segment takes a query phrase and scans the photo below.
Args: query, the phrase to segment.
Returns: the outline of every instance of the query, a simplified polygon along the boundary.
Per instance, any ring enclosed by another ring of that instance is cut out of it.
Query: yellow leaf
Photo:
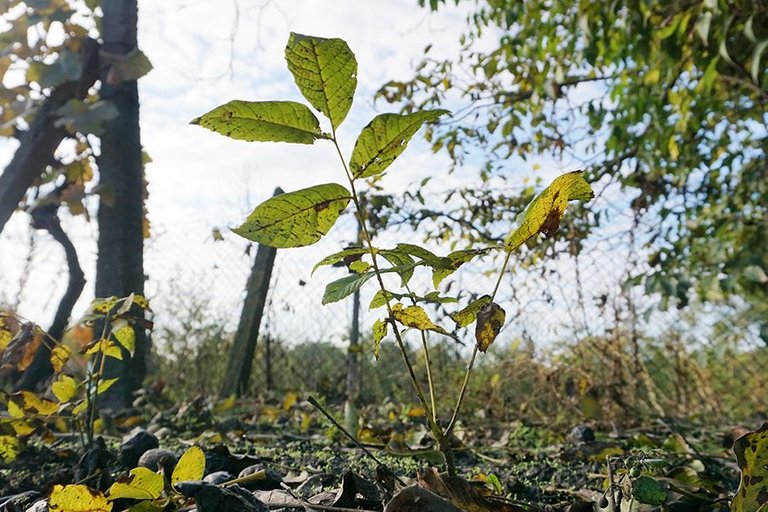
[[[236,402],[236,395],[232,394],[228,398],[219,401],[214,404],[213,411],[219,413],[225,412],[231,409],[235,406]]]
[[[135,349],[135,333],[134,328],[130,325],[125,325],[112,331],[113,335],[119,344],[124,348],[133,356]]]
[[[374,355],[376,359],[378,359],[381,340],[387,335],[389,323],[385,320],[379,319],[374,322],[373,327],[374,351]]]
[[[547,236],[552,236],[558,229],[560,220],[566,208],[568,202],[572,200],[586,201],[595,196],[590,186],[584,178],[582,171],[574,171],[560,176],[556,179],[530,203],[522,215],[522,219],[519,226],[508,235],[504,243],[507,252],[512,252],[539,233],[543,233]]]
[[[110,486],[108,499],[112,500],[124,498],[133,499],[149,500],[158,498],[162,493],[164,486],[164,481],[163,476],[144,467],[138,467],[131,470],[128,476],[120,479]]]
[[[677,161],[680,152],[679,147],[676,140],[674,135],[668,139],[668,149],[670,157],[673,161]]]
[[[731,505],[731,512],[763,511],[768,503],[768,497],[766,489],[766,481],[768,481],[768,422],[764,422],[758,430],[746,434],[735,441],[733,449],[741,472],[741,478],[740,485]]]
[[[101,394],[108,390],[115,382],[117,382],[118,378],[114,378],[110,379],[103,380],[98,384],[97,389],[97,394]]]
[[[77,395],[77,391],[78,385],[76,380],[72,377],[68,375],[62,374],[51,386],[53,393],[60,402],[68,402]]]
[[[56,345],[51,351],[50,360],[55,372],[60,372],[64,367],[69,359],[71,353],[71,349],[64,345]]]
[[[503,308],[495,303],[486,304],[477,314],[477,322],[475,334],[478,350],[485,353],[496,338],[504,324],[506,315]]]
[[[105,339],[101,339],[92,343],[84,353],[88,355],[92,355],[100,352],[104,354],[104,356],[111,357],[121,360],[123,359],[122,352],[119,346],[110,340]]]
[[[285,395],[283,402],[283,410],[288,411],[298,402],[298,395],[294,392],[290,392]]]
[[[442,327],[438,326],[431,321],[424,309],[419,306],[412,306],[404,307],[399,303],[392,306],[392,311],[395,319],[403,325],[421,330],[431,330],[439,333],[446,334],[446,332]]]
[[[3,424],[9,424],[15,432],[17,436],[27,436],[31,434],[36,430],[34,425],[30,422],[25,419],[8,419],[4,419]]]
[[[83,400],[78,404],[76,405],[72,411],[72,414],[76,416],[77,415],[83,412],[87,409],[88,404],[88,400]]]
[[[76,484],[63,486],[58,484],[54,486],[49,499],[49,510],[52,512],[110,512],[112,509],[112,503],[100,492],[83,485]]]
[[[50,400],[44,399],[39,397],[33,393],[28,391],[20,391],[9,396],[9,406],[12,401],[23,410],[25,415],[38,415],[47,416],[58,412],[59,404]],[[9,407],[9,414],[14,415]]]
[[[190,480],[201,480],[203,476],[205,467],[205,457],[202,449],[197,446],[191,446],[180,458],[172,474],[171,482],[174,487],[178,482]]]
[[[20,450],[20,441],[17,436],[4,435],[0,435],[0,459],[2,459],[3,463],[7,464],[16,459]]]

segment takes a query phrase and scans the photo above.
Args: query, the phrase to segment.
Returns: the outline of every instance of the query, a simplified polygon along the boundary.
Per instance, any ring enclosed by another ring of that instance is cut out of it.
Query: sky
[[[279,186],[288,191],[345,178],[332,144],[322,141],[309,145],[234,141],[188,122],[230,99],[303,101],[284,62],[284,48],[290,32],[345,39],[358,60],[358,87],[352,110],[337,134],[344,154],[349,156],[359,130],[376,114],[397,108],[383,102],[373,103],[374,92],[389,79],[409,80],[429,43],[431,58],[456,56],[468,9],[449,5],[434,13],[419,7],[416,0],[361,1],[347,0],[139,0],[139,45],[155,68],[139,81],[142,143],[153,161],[146,168],[150,194],[147,205],[154,236],[147,242],[148,294],[168,296],[173,288],[172,278],[192,282],[213,295],[230,297],[229,303],[235,310],[251,262],[243,251],[246,244],[226,229],[240,224],[251,210]],[[31,272],[26,278],[23,263],[29,254],[28,217],[17,213],[0,237],[0,301],[13,302],[14,294],[20,294],[20,314],[45,324],[55,308],[60,292],[66,284],[66,268],[59,248],[38,235],[31,269],[53,267],[53,273]],[[390,168],[382,184],[390,192],[402,191],[428,175],[438,193],[477,179],[472,164],[448,176],[449,160],[445,154],[434,154],[418,134]],[[308,274],[315,262],[338,249],[350,232],[339,231],[331,242],[316,248],[293,250],[290,262],[277,271],[282,295],[274,299],[291,308],[291,296],[310,296],[318,306],[322,287],[300,288],[296,283],[319,279]],[[76,243],[88,283],[75,314],[82,311],[92,297],[96,231],[95,222],[62,215],[65,228]],[[573,163],[543,158],[509,162],[521,176],[532,173],[537,163],[545,180],[573,168]],[[11,157],[13,144],[0,142],[0,166]],[[210,235],[215,226],[225,233],[225,243],[215,244]],[[476,45],[476,50],[493,40],[494,33]],[[330,274],[320,275],[321,284],[330,280]],[[234,310],[230,322],[237,320]]]

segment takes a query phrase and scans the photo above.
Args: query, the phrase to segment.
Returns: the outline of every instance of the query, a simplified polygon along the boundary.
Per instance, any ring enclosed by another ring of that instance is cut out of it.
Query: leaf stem
[[[373,269],[380,288],[385,296],[389,322],[393,329],[395,338],[409,375],[412,384],[423,409],[426,418],[432,432],[439,444],[442,444],[442,432],[434,419],[431,411],[406,350],[405,345],[395,319],[382,277],[382,273],[378,265],[376,254],[356,189],[353,177],[345,161],[337,140],[335,128],[332,128],[332,135],[331,139],[336,149],[351,188],[352,197],[360,223],[364,240],[371,256]]]
[[[450,421],[444,435],[449,438],[457,421],[468,385],[470,376],[478,351],[478,347],[476,343],[466,370],[460,393]],[[511,255],[511,251],[507,251],[503,264],[496,281],[491,297],[490,303],[493,304],[509,262]]]

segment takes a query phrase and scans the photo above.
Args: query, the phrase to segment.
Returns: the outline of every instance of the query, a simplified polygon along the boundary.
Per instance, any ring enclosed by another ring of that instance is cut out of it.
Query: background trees
[[[135,0],[86,1],[74,3],[63,0],[43,1],[6,2],[0,14],[11,27],[0,35],[0,45],[5,49],[0,59],[0,78],[18,85],[0,88],[2,100],[2,135],[18,137],[19,145],[13,159],[0,176],[0,231],[17,207],[33,213],[37,227],[56,226],[55,235],[65,248],[70,269],[70,287],[60,307],[52,334],[59,337],[82,288],[82,276],[74,249],[59,225],[56,210],[65,203],[73,214],[88,214],[83,201],[89,195],[99,195],[99,253],[96,278],[96,295],[102,297],[143,294],[142,241],[147,228],[143,208],[145,189],[138,117],[139,105],[136,80],[152,67],[136,46],[137,5]],[[142,328],[136,328],[136,356],[128,363],[108,366],[108,371],[124,377],[110,392],[114,405],[127,405],[131,391],[139,386],[144,375],[146,343]],[[28,388],[46,374],[45,369],[23,384]],[[45,223],[38,219],[43,211],[52,219]],[[95,169],[99,177],[98,187],[93,185]],[[45,353],[39,359],[46,363]]]
[[[765,245],[768,223],[768,175],[765,156],[768,143],[765,111],[768,95],[765,61],[768,44],[768,8],[762,2],[713,0],[660,2],[650,0],[601,2],[481,1],[469,16],[461,53],[449,60],[432,60],[427,52],[411,80],[387,82],[378,93],[388,102],[402,102],[404,110],[427,108],[455,100],[463,106],[450,121],[444,122],[427,135],[435,150],[446,149],[455,163],[480,162],[482,180],[515,178],[505,165],[510,157],[549,154],[584,167],[606,195],[621,189],[622,197],[634,212],[636,236],[649,244],[648,266],[636,279],[649,293],[658,292],[682,307],[694,292],[701,300],[719,303],[728,298],[740,305],[747,321],[759,327],[762,338],[768,341],[768,325],[764,321],[768,262]],[[596,212],[589,224],[599,225],[606,212]],[[430,0],[429,9],[439,10],[445,1]],[[508,200],[486,190],[486,200]],[[652,227],[640,230],[641,220]]]

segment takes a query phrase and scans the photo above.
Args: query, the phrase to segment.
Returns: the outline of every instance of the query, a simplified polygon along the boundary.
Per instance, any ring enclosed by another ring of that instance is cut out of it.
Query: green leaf
[[[408,255],[397,251],[383,250],[379,252],[385,259],[391,263],[401,277],[402,285],[406,286],[414,274],[414,260]]]
[[[322,300],[323,305],[339,301],[360,289],[369,279],[375,275],[374,271],[362,274],[352,274],[332,282],[326,286]]]
[[[191,124],[195,124],[236,140],[267,142],[282,142],[311,144],[317,139],[328,139],[328,135],[323,133],[320,129],[318,120],[308,107],[300,103],[288,101],[274,101],[252,102],[235,100],[222,105],[191,121]]]
[[[330,39],[291,33],[285,51],[285,56],[288,66],[301,93],[309,101],[311,105],[328,117],[334,129],[338,127],[346,117],[351,107],[357,83],[357,63],[354,55],[345,41],[338,39]]]
[[[352,198],[350,192],[341,185],[331,183],[316,186],[272,197],[255,208],[242,225],[231,230],[244,238],[269,246],[280,248],[299,247],[314,244],[329,231]]]
[[[415,328],[422,331],[429,330],[444,334],[448,334],[443,328],[433,323],[424,309],[419,306],[411,306],[405,307],[399,303],[392,306],[392,312],[395,319],[400,323],[408,327]]]
[[[475,320],[479,311],[485,306],[491,302],[491,298],[490,295],[485,295],[471,302],[464,308],[449,315],[454,321],[457,328],[462,328],[472,324]]]
[[[434,121],[441,116],[450,112],[442,110],[434,110],[420,111],[409,114],[383,114],[375,117],[361,132],[354,147],[350,161],[350,170],[355,178],[363,178],[372,176],[382,173],[405,149],[411,138],[425,122]]]
[[[487,253],[491,249],[471,249],[469,250],[460,250],[449,253],[447,257],[441,259],[441,266],[437,267],[433,267],[433,285],[436,289],[442,281],[461,267],[465,263],[469,262],[477,256]]]
[[[760,72],[761,72],[760,63],[761,58],[762,54],[768,46],[768,39],[765,39],[755,46],[750,62],[750,73],[754,82],[759,84]]]
[[[519,226],[508,235],[504,243],[507,252],[512,252],[524,243],[541,232],[548,236],[552,236],[558,229],[560,220],[565,210],[568,201],[573,200],[587,201],[594,196],[590,186],[583,177],[581,170],[561,175],[557,178],[531,202],[522,215],[522,220]]]
[[[336,264],[348,257],[352,257],[361,256],[369,253],[369,249],[365,247],[351,247],[327,256],[320,261],[313,267],[312,272],[313,274],[319,267]],[[373,252],[377,252],[376,247]]]
[[[138,467],[130,470],[129,475],[118,480],[109,488],[108,497],[109,501],[124,498],[131,499],[150,500],[158,498],[162,493],[164,486],[164,480],[163,476],[144,467]]]
[[[645,475],[643,475],[632,482],[632,497],[636,499],[640,503],[657,506],[661,505],[665,503],[669,493],[667,489],[657,480]]]
[[[766,490],[765,483],[768,479],[768,422],[764,422],[759,429],[740,437],[735,441],[733,449],[741,472],[741,476],[739,488],[731,504],[731,512],[745,512],[762,510],[766,502]]]

